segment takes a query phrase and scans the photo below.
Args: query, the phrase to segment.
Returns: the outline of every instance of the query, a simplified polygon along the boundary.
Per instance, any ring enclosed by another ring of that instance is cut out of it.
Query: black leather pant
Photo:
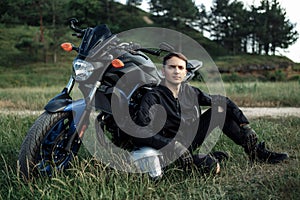
[[[214,111],[212,116],[212,108],[210,108],[201,115],[197,132],[191,146],[192,150],[194,150],[202,145],[206,137],[216,128],[220,128],[223,132],[226,135],[238,145],[240,145],[244,144],[245,136],[241,133],[240,128],[240,124],[235,119],[229,109],[226,111],[226,115],[224,112],[218,114]],[[212,118],[213,115],[213,120]]]

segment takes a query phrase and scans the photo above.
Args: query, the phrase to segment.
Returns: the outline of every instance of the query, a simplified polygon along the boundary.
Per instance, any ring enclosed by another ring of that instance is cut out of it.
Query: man
[[[183,167],[188,167],[194,164],[205,172],[211,172],[213,169],[216,174],[220,171],[218,162],[227,157],[226,153],[218,152],[206,156],[192,155],[192,151],[201,146],[208,135],[215,127],[219,127],[223,132],[238,145],[242,146],[252,162],[257,161],[271,163],[278,163],[288,158],[287,153],[280,153],[272,152],[266,149],[264,143],[258,143],[257,135],[253,129],[249,126],[249,121],[236,104],[226,97],[218,95],[209,95],[194,87],[184,82],[186,74],[187,58],[181,53],[173,52],[164,57],[162,72],[165,78],[160,85],[156,87],[143,96],[140,106],[135,116],[135,121],[141,128],[136,131],[136,135],[133,139],[135,146],[148,146],[157,149],[161,149],[165,148],[170,154],[174,154],[178,157]],[[162,106],[166,112],[166,121],[161,121],[162,113],[160,107],[152,107],[158,105]],[[207,111],[200,115],[200,106],[212,106]],[[157,127],[163,127],[157,131]],[[222,124],[222,113],[224,117]],[[193,136],[192,132],[196,133]]]

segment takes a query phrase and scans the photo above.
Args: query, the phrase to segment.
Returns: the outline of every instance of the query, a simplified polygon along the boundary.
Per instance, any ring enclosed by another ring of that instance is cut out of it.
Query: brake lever
[[[73,33],[72,36],[74,36],[78,38],[82,38],[83,36],[83,34],[81,33]]]

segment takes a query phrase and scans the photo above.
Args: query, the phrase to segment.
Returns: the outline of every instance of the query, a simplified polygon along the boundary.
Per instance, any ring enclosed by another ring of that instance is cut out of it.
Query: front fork
[[[87,130],[89,123],[89,117],[91,113],[93,107],[92,105],[97,89],[100,87],[101,83],[100,81],[97,81],[92,88],[88,96],[84,99],[85,103],[85,108],[80,116],[80,118],[78,118],[78,122],[76,122],[76,128],[79,138],[82,139],[86,130]],[[71,151],[72,143],[76,136],[76,134],[73,134],[68,142],[67,147],[66,145],[66,149],[69,153]],[[68,90],[68,86],[67,88],[66,86],[66,90]],[[75,84],[71,84],[69,85],[73,85]],[[76,115],[79,114],[78,112]],[[72,89],[71,87],[69,88]],[[70,84],[70,81],[69,82]]]
[[[75,78],[74,80],[73,76],[71,76],[68,83],[65,88],[67,94],[71,94],[70,93],[72,90],[75,84]]]

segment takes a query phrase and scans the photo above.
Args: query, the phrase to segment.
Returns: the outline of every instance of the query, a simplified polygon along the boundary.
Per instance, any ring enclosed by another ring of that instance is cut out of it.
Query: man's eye
[[[171,68],[176,69],[177,66],[179,70],[183,70],[185,68],[183,66],[177,65],[167,65]]]

